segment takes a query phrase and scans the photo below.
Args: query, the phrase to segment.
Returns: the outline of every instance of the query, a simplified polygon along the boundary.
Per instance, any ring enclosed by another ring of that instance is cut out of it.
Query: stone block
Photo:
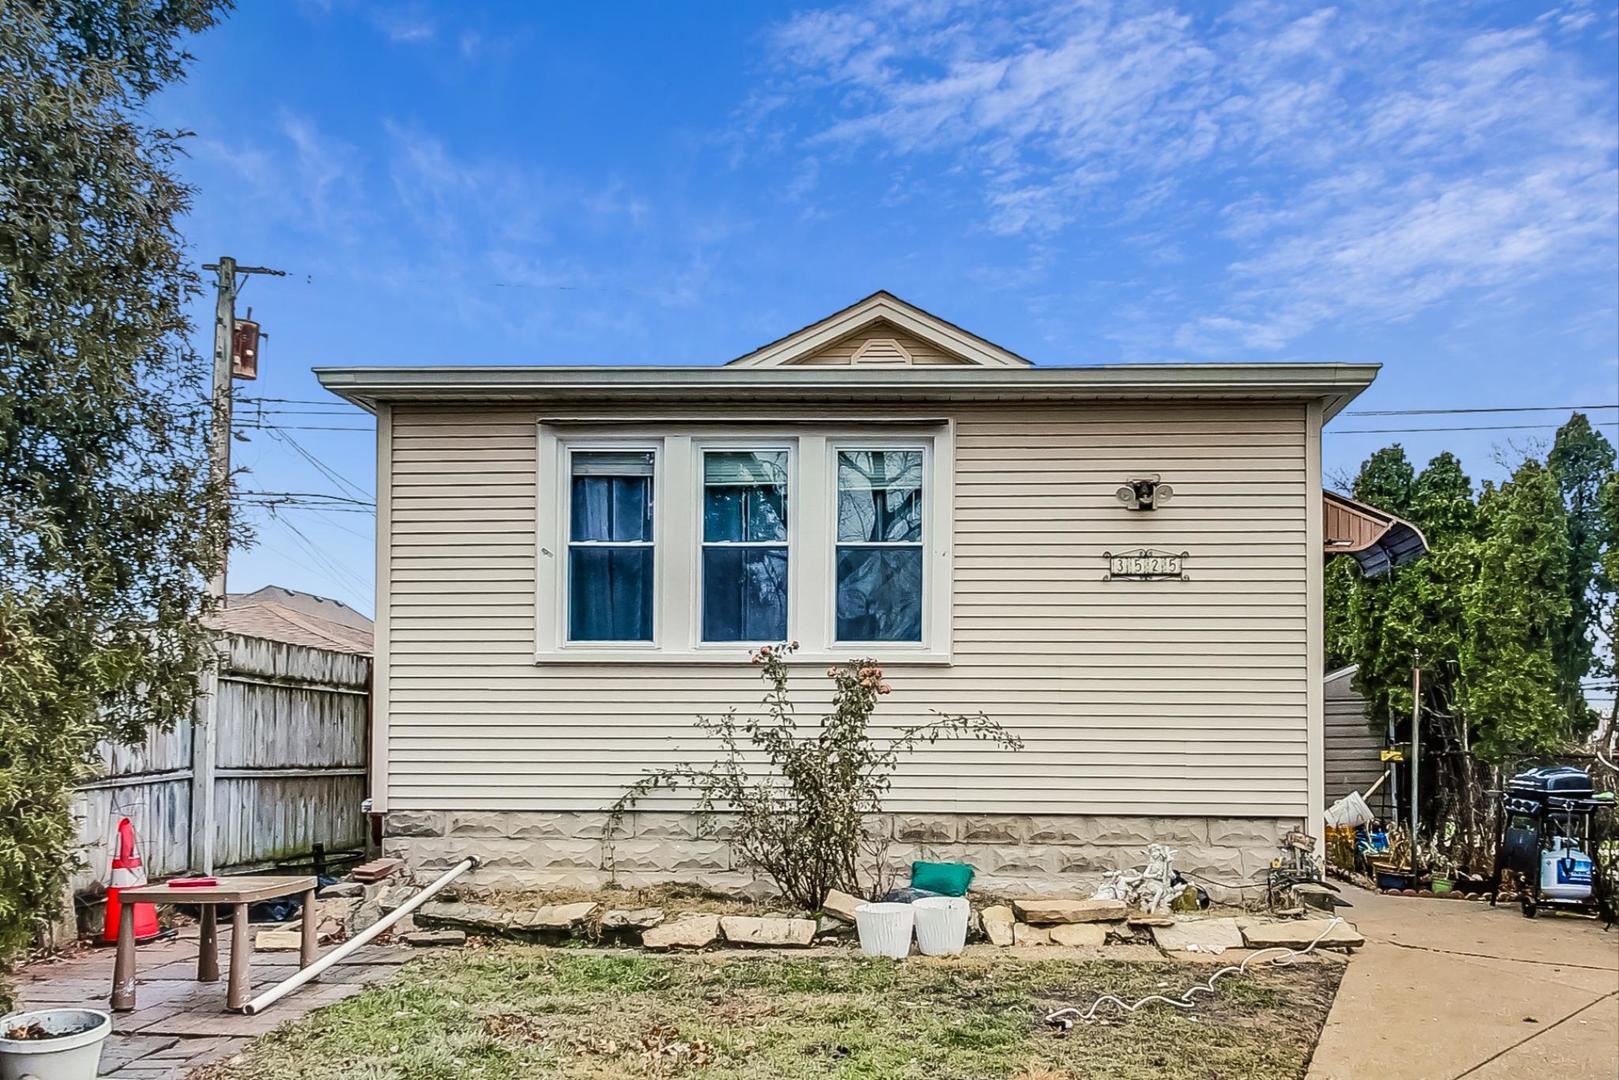
[[[955,815],[898,814],[893,817],[893,835],[895,839],[904,842],[926,844],[948,844],[956,842],[957,820]]]
[[[1269,850],[1271,858],[1275,855],[1281,838],[1289,830],[1275,819],[1261,818],[1209,818],[1206,823],[1209,845],[1216,848],[1257,848]]]
[[[482,934],[497,934],[506,932],[512,927],[513,913],[480,904],[431,901],[416,910],[415,915],[422,925],[431,928],[454,928]]]
[[[1044,925],[1123,921],[1128,913],[1123,901],[1104,900],[1022,898],[1014,900],[1013,907],[1018,918],[1027,923]]]
[[[957,839],[964,844],[1016,845],[1026,842],[1029,829],[1029,818],[1017,815],[964,815],[958,820]]]
[[[254,937],[253,948],[259,951],[298,951],[301,947],[302,932],[300,928],[284,929],[283,928],[259,929]]]
[[[328,886],[319,891],[319,898],[323,900],[328,899],[351,898],[362,897],[365,891],[365,884],[358,882],[348,881],[350,882],[339,882]]]
[[[1123,816],[1097,815],[1085,817],[1086,842],[1100,846],[1132,848],[1134,852],[1127,857],[1125,865],[1132,867],[1146,864],[1145,848],[1156,842],[1176,848],[1188,845],[1202,845],[1208,843],[1205,819],[1193,817]]]
[[[1259,949],[1276,947],[1302,950],[1320,938],[1317,949],[1331,948],[1336,949],[1358,948],[1364,945],[1366,939],[1347,923],[1341,921],[1335,925],[1328,919],[1304,919],[1282,922],[1252,924],[1240,930],[1242,937],[1248,948]]]
[[[384,886],[375,897],[378,904],[384,912],[392,912],[414,897],[418,891],[414,886],[401,884],[389,884]]]
[[[595,902],[583,901],[568,904],[543,906],[528,912],[515,913],[511,918],[510,922],[513,929],[535,932],[566,933],[571,932],[585,922],[599,908]]]
[[[454,837],[469,837],[502,839],[507,838],[511,815],[503,812],[489,811],[457,811],[448,813],[446,835]]]
[[[691,813],[663,812],[636,812],[628,824],[630,836],[640,839],[670,839],[693,840],[701,839],[698,828],[698,815]]]
[[[730,848],[726,842],[714,840],[668,840],[635,838],[613,842],[610,864],[617,871],[632,873],[639,872],[664,874],[673,877],[692,872],[726,871],[730,869]]]
[[[1087,824],[1090,819],[1083,815],[1034,815],[1028,818],[1025,836],[1027,843],[1045,845],[1066,845],[1087,843],[1091,837]]]
[[[1033,926],[1018,921],[1012,926],[1013,936],[1013,944],[1017,946],[1043,946],[1052,944],[1050,929]]]
[[[1107,928],[1100,923],[1059,925],[1049,928],[1049,937],[1052,944],[1068,947],[1101,947],[1106,942]]]
[[[822,910],[825,914],[849,923],[855,922],[855,908],[866,901],[849,894],[835,889],[829,891],[822,905]]]
[[[711,914],[688,914],[646,931],[641,938],[643,947],[655,950],[683,948],[697,949],[712,945],[720,936],[720,916]]]
[[[1181,849],[1175,860],[1175,868],[1187,874],[1209,879],[1215,882],[1231,884],[1251,883],[1240,852],[1231,848],[1207,847]],[[1211,894],[1218,899],[1228,895],[1217,889],[1211,889]],[[1266,857],[1265,866],[1276,852],[1272,849],[1271,856]],[[1201,881],[1197,884],[1208,884]]]
[[[985,936],[994,945],[1003,947],[1011,945],[1014,940],[1014,914],[1011,908],[1003,905],[997,905],[983,909],[980,918]]]
[[[650,929],[662,923],[665,919],[665,911],[661,908],[655,907],[631,910],[609,910],[603,916],[601,922],[602,929],[608,931],[624,931],[628,930],[643,931]]]
[[[384,835],[390,837],[439,837],[445,834],[446,816],[443,811],[414,811],[398,810],[386,813],[384,817]]]
[[[606,812],[559,812],[524,811],[520,812],[501,812],[496,815],[500,820],[501,835],[510,839],[525,840],[594,840],[603,837],[607,816]]]
[[[1101,875],[1111,870],[1121,869],[1127,855],[1124,849],[1101,847],[1087,844],[1055,847],[1055,873],[1066,876],[1077,875],[1092,881],[1100,881]]]
[[[602,845],[599,840],[585,839],[553,839],[540,841],[502,841],[521,845],[533,865],[550,873],[574,870],[584,871],[601,869],[602,861]]]
[[[466,945],[467,936],[464,931],[451,929],[419,931],[401,934],[400,939],[404,944],[414,947],[457,947]]]
[[[1212,951],[1243,947],[1243,935],[1234,918],[1208,918],[1177,920],[1173,925],[1153,927],[1152,934],[1157,945],[1166,951]]]
[[[777,947],[808,947],[813,941],[816,931],[816,922],[807,919],[736,916],[725,916],[720,919],[721,930],[727,942],[738,945]]]
[[[977,875],[1011,878],[1023,877],[1040,878],[1053,874],[1058,863],[1060,847],[1033,847],[1017,844],[973,844],[960,846],[954,860],[964,862],[973,867]]]
[[[350,935],[360,933],[381,921],[385,914],[376,900],[362,900],[348,915],[346,919],[346,926]]]

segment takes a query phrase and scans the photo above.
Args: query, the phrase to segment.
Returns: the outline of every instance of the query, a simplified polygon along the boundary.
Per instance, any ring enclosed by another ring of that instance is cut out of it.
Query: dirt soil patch
[[[1228,981],[1190,1013],[1157,1004],[1064,1033],[1044,1023],[1046,1013],[1067,1005],[1087,1006],[1105,992],[1130,1000],[1154,993],[1176,994],[1213,972],[1204,964],[998,958],[913,959],[902,964],[856,957],[620,954],[504,946],[412,962],[396,979],[259,1038],[240,1059],[192,1075],[197,1080],[324,1080],[335,1075],[384,1078],[687,1077],[696,1080],[855,1080],[971,1080],[1026,1077],[1186,1080],[1241,1076],[1302,1077],[1344,969],[1336,960],[1310,960]]]

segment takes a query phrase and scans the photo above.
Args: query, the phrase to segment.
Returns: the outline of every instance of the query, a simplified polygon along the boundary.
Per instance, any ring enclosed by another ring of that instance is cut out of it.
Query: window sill
[[[751,651],[722,648],[691,650],[589,648],[583,647],[535,653],[534,662],[537,666],[585,664],[594,665],[640,665],[734,666],[750,664]],[[888,666],[951,666],[951,654],[911,646],[904,648],[875,644],[870,646],[851,646],[845,651],[798,651],[788,655],[786,662],[793,666],[827,666],[869,656]]]

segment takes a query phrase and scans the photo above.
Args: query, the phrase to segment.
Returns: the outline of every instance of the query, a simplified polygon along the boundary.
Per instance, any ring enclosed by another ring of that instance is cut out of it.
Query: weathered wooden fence
[[[361,804],[366,792],[368,690],[371,660],[367,657],[227,633],[228,662],[220,673],[214,738],[203,738],[194,724],[150,734],[142,746],[103,744],[101,776],[79,787],[75,801],[82,861],[72,881],[75,892],[106,879],[120,817],[128,816],[136,828],[145,869],[153,879],[198,867],[201,838],[211,835],[214,867],[219,872],[260,867],[307,854],[317,842],[333,852],[364,847],[367,827]]]

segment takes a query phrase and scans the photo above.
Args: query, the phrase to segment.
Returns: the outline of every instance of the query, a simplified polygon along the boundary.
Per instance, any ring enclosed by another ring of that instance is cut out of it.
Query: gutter
[[[926,368],[829,370],[825,367],[553,367],[525,366],[327,367],[313,369],[324,388],[373,412],[379,402],[447,403],[453,401],[529,400],[558,401],[717,401],[745,394],[748,401],[870,401],[870,394],[881,394],[886,402],[1133,400],[1174,399],[1323,400],[1323,419],[1329,419],[1372,383],[1381,365],[1320,364],[1154,364],[1059,368]]]

